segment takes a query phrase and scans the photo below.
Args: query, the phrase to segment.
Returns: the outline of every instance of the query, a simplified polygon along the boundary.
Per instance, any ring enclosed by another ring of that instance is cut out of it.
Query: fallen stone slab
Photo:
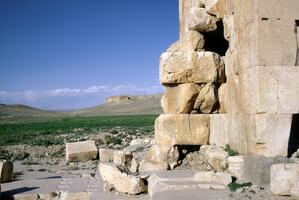
[[[184,199],[189,200],[228,200],[229,198],[229,191],[227,190],[216,190],[200,189],[196,188],[194,189],[186,189],[175,191],[168,191],[158,192],[153,195],[154,196],[149,199],[152,200],[180,200]]]
[[[188,192],[193,191],[195,192],[201,189],[207,190],[212,189],[219,189],[226,193],[225,187],[232,181],[230,174],[224,173],[216,173],[212,171],[201,172],[197,172],[189,170],[176,170],[172,171],[169,171],[153,173],[148,179],[148,192],[150,199],[156,199],[156,195],[159,196],[171,195],[171,192],[175,191],[179,191],[186,195],[186,198],[190,196]],[[179,199],[178,197],[174,199]]]
[[[119,192],[131,194],[138,194],[146,191],[146,187],[143,180],[139,177],[131,175],[129,169],[122,165],[118,165],[113,163],[106,163],[100,162],[99,165],[99,171],[102,178],[102,179],[110,184]]]
[[[17,194],[13,196],[13,199],[16,200],[38,200],[39,198],[38,194]]]
[[[66,143],[66,160],[72,162],[83,162],[96,159],[98,154],[98,150],[96,146],[94,141],[89,140],[87,141],[71,143]]]
[[[7,182],[8,182],[12,180],[13,170],[13,162],[7,161],[4,161],[0,162],[0,182],[4,183]]]
[[[60,196],[60,200],[90,200],[90,198],[91,194],[88,192],[62,192]]]

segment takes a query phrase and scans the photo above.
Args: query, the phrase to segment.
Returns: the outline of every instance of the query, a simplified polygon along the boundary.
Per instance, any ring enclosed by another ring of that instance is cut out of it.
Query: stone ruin
[[[257,185],[270,184],[271,193],[277,195],[289,195],[299,200],[299,127],[299,0],[179,0],[180,38],[160,56],[160,82],[166,89],[161,101],[164,113],[157,118],[155,124],[155,139],[146,141],[137,139],[123,150],[100,149],[98,170],[104,182],[103,191],[110,191],[114,188],[118,192],[131,194],[148,193],[150,199],[231,199],[226,186],[233,181],[232,177],[239,181],[248,180]],[[97,158],[98,150],[94,142],[88,141],[66,145],[66,160],[80,162]],[[166,172],[156,172],[178,167],[193,151],[203,153],[204,158],[213,167],[209,170],[177,170]],[[150,148],[144,157],[136,157],[136,152],[143,149],[144,143]],[[130,98],[121,96],[106,100],[110,103],[128,100]],[[227,145],[238,152],[234,157],[222,149]],[[77,194],[66,198],[62,192],[60,200],[74,199]],[[290,157],[295,152],[291,160],[284,160],[280,158]],[[89,194],[83,193],[88,196],[80,199],[90,199]]]
[[[258,155],[266,157],[289,156],[296,151],[299,146],[299,120],[298,116],[299,106],[299,6],[298,0],[250,0],[246,1],[234,0],[179,0],[180,39],[170,46],[160,57],[160,82],[166,89],[161,101],[164,113],[159,116],[155,123],[155,144],[146,155],[143,165],[147,165],[160,170],[174,167],[181,156],[180,148],[193,147],[199,145],[211,144],[219,146],[229,145],[240,153],[246,155]]]

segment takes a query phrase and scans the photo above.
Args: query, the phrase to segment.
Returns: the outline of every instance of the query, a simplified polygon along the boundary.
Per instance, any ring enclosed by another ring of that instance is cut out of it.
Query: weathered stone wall
[[[228,144],[233,148],[244,154],[256,154],[270,157],[287,154],[288,144],[292,120],[292,113],[299,113],[299,78],[298,37],[299,2],[295,0],[249,0],[245,1],[237,0],[179,0],[180,22],[180,38],[161,55],[160,62],[160,83],[165,86],[166,90],[161,100],[161,104],[164,112],[156,121],[156,144],[148,154],[147,158],[155,163],[168,162],[169,167],[178,156],[175,145],[191,145],[214,144],[221,146]]]

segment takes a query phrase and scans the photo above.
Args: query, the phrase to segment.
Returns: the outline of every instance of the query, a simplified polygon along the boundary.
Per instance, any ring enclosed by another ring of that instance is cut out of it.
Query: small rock
[[[228,153],[224,151],[221,147],[210,145],[203,145],[200,150],[205,156],[206,161],[217,171],[224,171],[227,169],[228,165],[227,161]]]
[[[138,139],[134,139],[130,142],[130,146],[144,144],[144,140],[139,138]]]

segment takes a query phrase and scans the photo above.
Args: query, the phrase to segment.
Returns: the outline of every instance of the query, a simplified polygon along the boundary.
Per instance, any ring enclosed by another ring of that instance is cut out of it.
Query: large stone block
[[[189,11],[186,20],[186,24],[189,30],[192,30],[202,32],[207,32],[216,30],[217,28],[216,22],[219,20],[218,18],[212,15],[208,14],[205,8],[196,7],[192,7]]]
[[[225,82],[224,65],[222,60],[218,54],[211,52],[197,52],[193,51],[188,53],[182,52],[166,52],[161,54],[160,61],[160,83],[165,85],[169,84],[186,83],[202,83]]]
[[[270,18],[272,19],[264,18],[258,18],[256,24],[257,22],[256,32],[257,30],[256,37],[256,65],[263,66],[295,66],[297,58],[297,43],[296,34],[294,30],[295,24],[295,20],[275,18],[276,19]],[[285,6],[287,3],[284,3]]]
[[[216,114],[211,116],[210,128],[210,137],[209,142],[218,146],[225,146],[223,145],[228,144],[234,149],[243,154],[253,154],[266,156],[268,157],[283,156],[287,156],[287,151],[291,125],[292,121],[292,114]]]
[[[240,153],[247,154],[250,146],[248,137],[251,137],[255,135],[255,119],[254,115],[244,114],[211,114],[210,129],[210,136],[209,143],[214,144],[218,146],[225,146],[225,144],[229,144],[231,148],[236,150]]]
[[[201,199],[200,194],[205,195],[202,199],[228,199],[228,191],[224,189],[231,181],[231,177],[229,174],[221,173],[216,173],[211,171],[207,172],[196,172],[188,170],[181,170],[177,171],[173,171],[157,172],[151,175],[148,181],[148,187],[149,199],[170,199],[169,196],[172,199]],[[210,189],[214,189],[213,194],[208,192]],[[179,191],[179,193],[175,193],[174,191]]]
[[[165,114],[188,114],[192,112],[193,106],[201,88],[201,86],[197,84],[189,83],[185,83],[187,84],[180,84],[176,86],[167,87],[161,100],[161,105]]]
[[[296,20],[294,19],[299,19],[299,11],[298,13],[299,7],[299,2],[296,0],[288,0],[287,2],[284,0],[274,0],[276,1],[270,0],[254,0],[255,4],[256,15],[259,17],[269,18],[282,19],[291,19]]]
[[[13,175],[13,162],[7,161],[1,161],[0,164],[0,184],[1,182],[3,183],[7,182],[12,181]]]
[[[170,46],[167,50],[167,52],[187,52],[198,51],[202,51],[204,47],[205,41],[204,36],[200,33],[196,31],[187,31],[181,39],[180,37],[180,40],[170,45]]]
[[[299,196],[297,192],[298,192],[298,188],[294,187],[298,186],[299,180],[299,164],[297,163],[290,163],[288,164],[276,164],[271,166],[271,172],[270,178],[271,176],[270,188],[272,193],[276,195],[290,195],[294,194],[294,198],[295,196],[297,200]]]
[[[199,95],[198,95],[194,104],[194,108],[202,113],[206,113],[208,114],[213,112],[218,102],[218,92],[216,86],[213,84],[209,83],[205,85],[204,85],[202,89],[200,90]]]
[[[299,95],[298,91],[299,85],[299,66],[257,66],[257,85],[258,89],[257,94],[257,107],[256,111],[259,113],[265,113],[263,112],[272,113],[299,113]]]
[[[89,141],[78,142],[72,143],[66,143],[66,160],[69,161],[75,161],[82,162],[90,160],[96,159],[98,154],[98,150],[96,146],[94,141],[89,140]]]
[[[244,157],[244,178],[249,181],[256,185],[269,185],[270,181],[270,169],[273,164],[286,163],[292,162],[287,158],[285,157],[279,157],[271,158],[263,156],[253,155],[247,155],[245,156]]]
[[[204,115],[172,114],[162,114],[156,119],[155,126],[155,138],[156,144],[161,145],[166,145],[164,144],[173,145],[200,145],[208,143],[210,128],[210,115]]]
[[[255,114],[256,133],[253,139],[253,145],[250,152],[254,154],[272,157],[277,156],[275,155],[287,156],[288,145],[291,127],[292,119],[292,114]]]

